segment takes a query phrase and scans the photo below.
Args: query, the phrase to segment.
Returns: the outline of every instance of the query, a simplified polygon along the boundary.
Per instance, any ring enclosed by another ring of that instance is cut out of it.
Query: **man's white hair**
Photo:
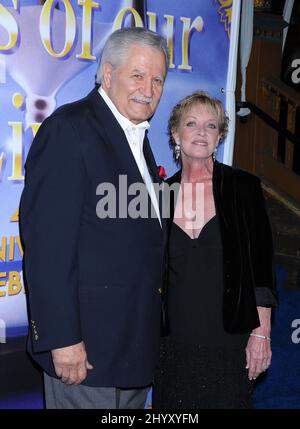
[[[166,73],[167,73],[169,62],[169,51],[166,42],[162,36],[152,31],[138,27],[132,28],[123,28],[112,33],[104,45],[100,63],[97,70],[96,79],[96,84],[101,84],[103,77],[103,65],[108,62],[114,69],[124,62],[126,59],[127,53],[130,47],[135,44],[138,44],[151,47],[159,50],[164,54],[166,62]]]

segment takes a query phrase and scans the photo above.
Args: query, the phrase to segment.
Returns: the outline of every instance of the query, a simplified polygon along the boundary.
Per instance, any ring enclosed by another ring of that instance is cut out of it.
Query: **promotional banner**
[[[176,171],[166,133],[168,120],[171,110],[180,99],[196,90],[204,90],[223,101],[231,120],[229,135],[226,142],[219,148],[218,159],[230,164],[232,159],[234,128],[234,98],[240,0],[149,0],[145,1],[111,0],[64,0],[58,1],[8,0],[0,2],[0,236],[0,357],[8,353],[10,341],[25,337],[28,325],[25,293],[22,275],[22,257],[23,253],[18,230],[18,206],[24,183],[24,163],[32,141],[42,121],[59,106],[85,96],[93,89],[98,61],[105,41],[111,32],[122,27],[131,26],[145,27],[157,32],[166,38],[171,55],[171,59],[163,96],[151,124],[149,138],[158,164],[163,165],[169,176]],[[0,396],[5,388],[0,380]]]

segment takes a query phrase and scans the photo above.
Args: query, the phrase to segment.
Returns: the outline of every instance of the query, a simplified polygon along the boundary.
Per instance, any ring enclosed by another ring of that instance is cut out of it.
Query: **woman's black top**
[[[237,345],[245,342],[245,335],[228,334],[224,331],[222,318],[223,274],[223,264],[222,245],[217,216],[213,216],[205,225],[196,239],[191,238],[174,222],[171,227],[169,243],[169,271],[168,294],[168,315],[171,337],[179,341],[189,343],[198,343],[213,347]]]

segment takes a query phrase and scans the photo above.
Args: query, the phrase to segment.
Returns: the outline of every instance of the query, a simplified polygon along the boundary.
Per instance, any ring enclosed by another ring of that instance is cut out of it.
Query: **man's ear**
[[[109,63],[104,63],[103,66],[103,77],[102,84],[104,88],[109,89],[111,85],[112,74],[113,68],[111,64]]]

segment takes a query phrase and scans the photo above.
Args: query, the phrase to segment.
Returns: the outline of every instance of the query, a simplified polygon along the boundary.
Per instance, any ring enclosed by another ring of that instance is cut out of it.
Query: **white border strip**
[[[237,70],[237,57],[239,42],[240,9],[241,5],[241,0],[233,0],[232,11],[232,16],[230,36],[230,45],[226,89],[226,104],[225,108],[230,120],[228,135],[224,143],[223,162],[228,165],[232,165],[234,145],[236,116],[235,101],[236,78]]]

